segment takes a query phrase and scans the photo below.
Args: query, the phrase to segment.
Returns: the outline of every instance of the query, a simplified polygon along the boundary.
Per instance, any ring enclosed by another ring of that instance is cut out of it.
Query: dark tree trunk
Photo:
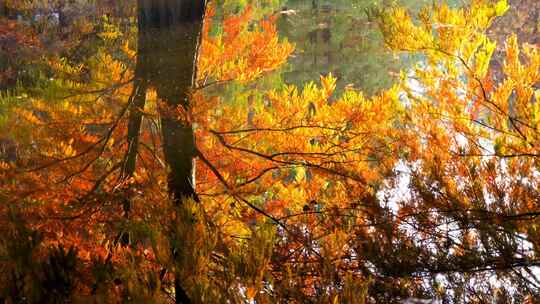
[[[198,42],[202,27],[205,5],[205,0],[139,0],[139,30],[141,31],[139,52],[142,68],[151,86],[155,87],[159,98],[164,101],[166,106],[163,110],[161,119],[163,142],[163,149],[166,161],[170,168],[169,183],[169,189],[176,204],[180,204],[181,198],[195,198],[193,175],[193,160],[195,149],[192,127],[188,123],[180,121],[170,113],[178,107],[189,108],[188,94],[196,74],[196,61],[198,49]]]
[[[143,117],[142,109],[144,108],[146,100],[146,95],[148,84],[146,79],[137,77],[137,72],[135,73],[134,86],[132,96],[130,112],[129,117],[127,138],[128,146],[123,166],[123,173],[122,171],[123,178],[128,178],[133,176],[136,168],[136,161],[138,150],[139,137],[142,121],[142,115]]]
[[[188,110],[189,106],[188,95],[196,77],[196,65],[200,35],[202,30],[205,8],[205,0],[138,0],[139,53],[138,64],[141,74],[148,85],[155,88],[158,96],[165,104],[161,109],[161,127],[164,157],[169,168],[168,183],[168,189],[174,206],[181,206],[183,199],[192,199],[197,200],[194,184],[194,167],[193,162],[196,150],[192,126],[185,120],[181,120],[173,114],[178,107]],[[175,273],[175,283],[176,303],[190,303],[190,299],[182,286],[177,270]],[[132,124],[133,135],[140,129],[140,115],[134,113]],[[133,146],[136,150],[137,137],[133,137]],[[125,166],[132,166],[127,161]],[[134,164],[134,160],[129,160]],[[174,253],[176,249],[172,248]]]
[[[129,102],[131,103],[129,115],[127,141],[128,146],[122,169],[123,178],[128,178],[134,175],[136,167],[136,161],[138,150],[139,137],[142,121],[143,114],[142,111],[144,108],[146,101],[146,95],[149,83],[148,70],[148,56],[152,56],[146,51],[149,46],[146,45],[145,32],[139,24],[137,59],[134,76],[133,85],[133,91]]]
[[[133,90],[129,102],[130,104],[127,137],[127,150],[123,160],[121,176],[123,180],[133,177],[136,169],[136,162],[138,154],[139,139],[143,115],[143,111],[146,101],[146,95],[149,83],[146,71],[145,63],[147,62],[146,56],[149,56],[140,50],[145,44],[144,35],[144,31],[138,31],[138,54],[135,69],[133,83]],[[128,220],[131,207],[131,198],[129,193],[126,193],[126,196],[123,200],[123,205],[124,217]],[[130,241],[130,235],[122,231],[117,239],[124,245],[129,245]]]

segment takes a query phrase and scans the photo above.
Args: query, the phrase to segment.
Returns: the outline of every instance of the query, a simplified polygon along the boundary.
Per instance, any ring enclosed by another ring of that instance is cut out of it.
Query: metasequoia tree
[[[202,250],[175,232],[182,224],[191,231],[191,240],[197,241],[204,233],[195,231],[191,225],[192,212],[173,207],[194,195],[191,169],[194,152],[191,123],[182,113],[189,112],[187,97],[194,77],[197,35],[188,37],[192,47],[184,43],[186,30],[198,31],[192,22],[182,25],[181,18],[198,18],[190,8],[190,14],[165,15],[166,20],[157,18],[161,11],[152,5],[141,3],[139,41],[139,57],[130,49],[132,32],[121,33],[113,20],[104,19],[98,35],[104,44],[81,64],[74,65],[66,59],[53,56],[48,60],[57,77],[46,80],[44,87],[33,91],[18,88],[3,97],[2,137],[10,142],[16,153],[2,153],[2,205],[5,222],[25,222],[41,236],[25,251],[30,262],[33,255],[46,255],[47,248],[77,246],[78,270],[91,274],[92,269],[103,271],[96,279],[70,281],[82,295],[117,297],[162,298],[170,292],[168,285],[171,272],[178,278],[175,262],[190,254]],[[236,76],[248,81],[282,64],[293,49],[290,44],[279,42],[271,20],[258,23],[248,10],[243,14],[224,19],[228,32],[216,37],[205,36],[206,45],[219,46],[225,38],[228,46],[217,51],[202,52],[208,62],[222,61],[232,73],[220,65],[200,66],[206,75],[218,81],[233,81]],[[27,264],[21,262],[4,265],[12,277],[3,277],[7,294],[12,300],[22,296],[37,300],[46,297],[48,291],[40,277],[31,275],[31,271],[40,271],[39,262]],[[19,249],[9,246],[26,238],[21,224],[5,225],[6,235],[3,252],[7,256],[17,256]],[[148,257],[147,263],[137,264],[135,271],[144,281],[135,286],[130,282],[140,279],[121,270],[134,267],[133,261]],[[174,295],[177,301],[187,301],[187,294],[182,298],[178,279]],[[198,270],[190,259],[184,264],[202,273],[206,267],[203,263]],[[150,257],[140,247],[141,243],[156,250]],[[157,56],[148,53],[151,43],[161,54]],[[172,202],[162,193],[166,187],[173,196]],[[186,59],[184,47],[188,47],[194,58]],[[216,290],[200,287],[199,292],[216,293]],[[111,293],[113,283],[124,287]],[[167,48],[172,39],[179,48]],[[130,250],[119,248],[119,244],[130,245]],[[162,124],[159,128],[154,117],[160,117]],[[163,155],[159,150],[160,141],[164,143]],[[193,290],[195,299],[204,299]],[[178,77],[184,80],[179,88]],[[154,294],[161,288],[162,296]],[[178,242],[188,245],[181,249]],[[170,239],[160,237],[160,231]],[[63,250],[58,255],[67,258]],[[146,122],[142,123],[142,116],[147,116]],[[141,284],[148,284],[143,288],[136,289]],[[108,274],[108,269],[119,269]],[[153,35],[162,36],[154,41]],[[131,70],[132,60],[137,62]],[[135,154],[140,162],[135,163]]]
[[[537,124],[538,84],[540,80],[540,52],[536,46],[524,44],[520,46],[515,36],[511,36],[506,40],[503,79],[497,83],[489,64],[496,45],[486,37],[485,32],[495,17],[504,13],[508,8],[506,2],[473,1],[470,7],[456,10],[440,5],[422,11],[415,20],[404,10],[397,8],[383,13],[380,22],[388,46],[397,51],[417,52],[425,56],[423,61],[415,70],[403,75],[407,108],[403,122],[416,135],[408,143],[401,170],[406,172],[408,195],[397,200],[396,224],[418,251],[418,258],[406,262],[413,275],[429,278],[433,287],[433,295],[456,302],[515,301],[536,301],[538,297],[538,231],[538,195]]]
[[[409,297],[438,298],[448,302],[531,301],[538,299],[537,279],[532,267],[538,265],[537,114],[540,55],[535,46],[520,46],[514,37],[507,41],[504,81],[494,83],[488,64],[495,45],[483,35],[492,20],[508,9],[505,1],[476,0],[466,7],[454,10],[443,4],[423,9],[416,20],[400,7],[371,11],[391,49],[421,54],[423,59],[416,69],[401,73],[403,81],[371,98],[350,88],[336,95],[336,80],[331,74],[301,88],[281,83],[276,70],[292,52],[292,45],[278,38],[274,17],[262,17],[256,6],[247,6],[232,16],[221,16],[219,7],[198,2],[166,1],[138,1],[138,23],[124,33],[115,19],[104,19],[97,33],[103,44],[81,63],[57,56],[47,58],[56,76],[31,89],[17,88],[2,97],[1,139],[11,143],[9,152],[0,151],[0,195],[2,223],[1,295],[12,301],[102,301],[176,302],[339,303],[399,302]]]
[[[209,150],[229,157],[222,157],[208,167],[218,179],[211,193],[201,192],[215,199],[224,194],[218,212],[240,212],[243,217],[254,217],[254,224],[266,217],[279,225],[269,265],[272,271],[261,276],[264,284],[250,286],[248,294],[263,302],[273,297],[302,302],[319,299],[324,302],[363,298],[369,301],[394,301],[408,297],[439,298],[454,302],[511,301],[533,301],[538,298],[536,277],[538,236],[535,228],[538,223],[535,112],[538,95],[538,49],[524,44],[522,54],[515,38],[510,37],[506,45],[505,81],[496,84],[489,69],[490,57],[496,46],[483,35],[493,20],[508,9],[506,2],[474,1],[470,6],[456,10],[442,4],[425,8],[414,21],[404,9],[394,8],[377,14],[388,46],[398,51],[416,52],[425,58],[415,70],[404,72],[401,86],[369,101],[353,90],[340,97],[333,97],[333,78],[323,76],[321,89],[308,84],[300,94],[294,86],[262,94],[260,90],[235,96],[236,104],[224,103],[219,107],[200,106],[209,109],[214,117],[225,117],[214,128],[205,121],[198,122],[200,137],[216,137],[200,142],[199,150],[205,151],[204,144],[226,148]],[[252,203],[267,214],[237,208],[242,201]],[[231,233],[242,231],[235,222],[222,220]]]
[[[135,73],[134,102],[131,108],[131,116],[128,128],[128,150],[123,170],[126,177],[131,177],[135,171],[135,163],[145,95],[148,86],[154,86],[158,98],[164,102],[160,107],[160,123],[164,158],[169,170],[167,186],[174,204],[178,205],[185,199],[196,199],[194,185],[193,158],[195,154],[194,137],[191,124],[187,120],[181,121],[170,114],[171,108],[187,111],[190,106],[188,95],[196,77],[196,69],[198,49],[206,5],[204,0],[188,1],[150,1],[140,0],[138,4],[138,45],[137,64]],[[189,298],[184,289],[178,274],[175,274],[175,295],[176,303],[190,303]],[[124,212],[129,213],[129,202],[125,203]],[[173,256],[178,250],[173,243]],[[173,79],[170,75],[177,75]]]

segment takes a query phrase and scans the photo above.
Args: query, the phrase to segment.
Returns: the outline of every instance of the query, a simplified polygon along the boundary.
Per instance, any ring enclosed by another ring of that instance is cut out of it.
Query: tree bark
[[[174,113],[176,109],[180,108],[186,112],[189,110],[189,92],[193,85],[196,78],[196,67],[199,41],[202,30],[206,0],[138,0],[139,58],[141,72],[149,85],[155,88],[158,96],[164,103],[160,108],[162,140],[165,160],[169,168],[168,181],[168,188],[172,202],[175,206],[179,207],[185,198],[197,200],[195,189],[194,173],[195,141],[192,127],[188,120],[178,119]],[[175,287],[176,303],[187,303],[191,302],[182,284],[178,270],[175,270]],[[140,128],[139,118],[134,117],[133,125],[134,129]],[[174,257],[176,249],[172,248]]]
[[[195,154],[195,144],[192,127],[187,121],[180,121],[170,111],[180,107],[187,111],[189,107],[188,95],[196,75],[196,64],[198,49],[198,43],[203,23],[205,4],[205,0],[139,0],[139,30],[143,33],[138,42],[142,44],[139,48],[143,68],[150,85],[156,88],[157,95],[166,104],[162,109],[161,123],[164,155],[170,170],[168,184],[171,195],[175,204],[180,204],[182,198],[196,198],[194,189],[193,168],[193,158]]]
[[[143,116],[142,109],[144,108],[146,100],[146,94],[148,86],[146,79],[135,76],[132,97],[133,98],[130,110],[128,125],[127,141],[128,145],[126,154],[122,170],[122,178],[129,178],[133,176],[136,168],[136,161],[138,150],[139,137]]]

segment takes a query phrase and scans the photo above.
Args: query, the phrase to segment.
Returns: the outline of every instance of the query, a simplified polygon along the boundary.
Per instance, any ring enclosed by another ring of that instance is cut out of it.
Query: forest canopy
[[[0,303],[418,303],[536,303],[540,301],[540,101],[540,2],[533,0],[408,1],[186,0],[89,1],[85,0],[5,1],[0,4]]]

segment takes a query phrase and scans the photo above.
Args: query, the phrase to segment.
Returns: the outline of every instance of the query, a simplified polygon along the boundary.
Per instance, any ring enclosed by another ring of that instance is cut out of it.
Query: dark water
[[[295,52],[284,69],[283,75],[286,82],[300,86],[310,81],[316,81],[319,75],[325,75],[331,73],[338,78],[337,92],[347,88],[360,89],[368,95],[373,94],[392,85],[395,81],[400,69],[406,68],[413,62],[406,57],[392,54],[386,49],[376,23],[368,16],[371,9],[390,5],[390,1],[342,0],[327,1],[315,0],[290,0],[282,2],[281,17],[277,23],[282,36],[295,44]],[[431,1],[421,0],[409,1],[405,0],[399,2],[414,12]],[[452,5],[458,5],[457,1],[447,1]]]
[[[399,68],[395,57],[385,50],[381,37],[376,28],[376,24],[369,19],[366,12],[368,5],[355,5],[353,1],[322,2],[318,1],[291,1],[284,6],[282,16],[279,21],[280,33],[295,44],[296,50],[285,69],[284,75],[285,81],[299,85],[317,79],[319,74],[326,74],[331,73],[339,79],[338,90],[348,87],[361,89],[370,94],[390,85],[393,72],[397,72]]]
[[[281,39],[287,39],[295,45],[295,51],[284,66],[278,71],[281,82],[302,86],[311,81],[317,82],[320,75],[332,74],[338,78],[337,91],[341,91],[345,88],[353,88],[363,90],[368,96],[394,84],[398,73],[415,62],[402,55],[391,54],[385,47],[380,33],[375,22],[368,17],[369,10],[375,6],[386,7],[397,1],[382,0],[275,0],[273,1],[226,1],[222,6],[223,14],[235,13],[247,5],[256,6],[261,18],[278,14],[277,25]],[[100,9],[91,5],[71,4],[65,6],[63,10],[52,7],[35,12],[34,16],[11,16],[12,19],[29,19],[24,22],[70,24],[77,21],[72,16],[82,16],[99,23]],[[113,15],[124,19],[126,26],[124,30],[129,31],[129,24],[133,25],[136,20],[136,1],[114,3]],[[57,34],[51,33],[45,43],[54,51],[55,45],[73,33],[60,29]],[[410,8],[413,12],[425,5],[429,5],[432,0],[399,0],[399,4]],[[517,29],[504,23],[506,19],[511,19],[510,25],[519,25],[520,18],[514,16],[511,10],[508,15],[501,19],[499,29]],[[156,57],[161,60],[168,60],[163,53],[163,47],[145,49],[148,58]],[[80,49],[75,51],[81,59],[85,56],[84,50],[93,48],[83,44]],[[520,3],[535,3],[534,1],[510,1],[512,6],[518,7]],[[447,3],[453,6],[461,5],[465,1],[451,0]],[[173,48],[173,41],[163,41],[158,44],[165,46],[170,43]],[[523,39],[534,44],[537,39],[527,39],[531,34]],[[527,22],[537,22],[536,18],[529,18]],[[502,45],[505,40],[495,38]],[[535,28],[534,25],[520,28]],[[172,74],[163,70],[163,74]],[[274,80],[273,85],[279,85]],[[85,12],[75,14],[76,11]]]
[[[392,84],[398,71],[408,64],[386,50],[376,24],[368,16],[367,11],[374,6],[388,6],[393,1],[383,0],[276,0],[272,1],[227,1],[219,5],[224,14],[235,13],[249,5],[256,6],[261,18],[278,14],[277,24],[281,38],[294,43],[295,51],[280,72],[284,82],[301,86],[310,81],[318,81],[319,76],[331,73],[338,78],[337,90],[340,91],[346,87],[364,90],[368,95],[388,87]],[[102,12],[99,6],[81,3],[50,7],[46,5],[29,15],[21,15],[17,12],[7,12],[12,19],[18,19],[28,23],[44,24],[49,23],[59,26],[58,34],[52,33],[48,35],[46,44],[54,48],[72,34],[66,26],[84,18],[100,23]],[[123,19],[125,26],[122,30],[129,32],[129,26],[136,22],[136,1],[121,1],[107,4],[110,8],[106,13]],[[427,0],[400,0],[400,4],[415,10],[424,5],[432,2]],[[163,58],[162,48],[155,48],[156,57]],[[151,56],[152,50],[148,50],[146,55]],[[166,41],[160,44],[172,43],[172,41]],[[88,47],[83,45],[82,52]],[[457,0],[453,0],[449,3],[457,3]]]

